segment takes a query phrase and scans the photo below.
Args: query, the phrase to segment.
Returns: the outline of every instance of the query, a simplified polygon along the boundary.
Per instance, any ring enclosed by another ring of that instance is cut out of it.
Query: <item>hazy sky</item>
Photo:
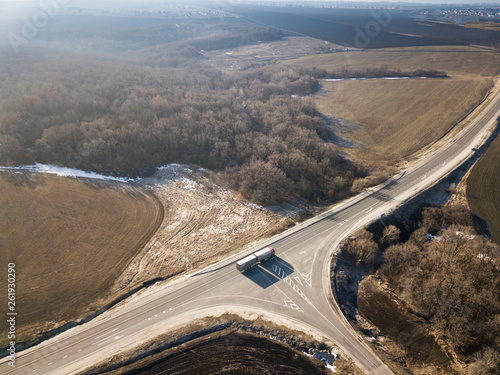
[[[125,7],[133,5],[135,7],[142,6],[146,7],[153,4],[173,4],[178,3],[182,4],[191,3],[203,4],[204,0],[130,0],[0,0],[0,12],[3,4],[4,6],[21,5],[25,5],[31,3],[36,6],[40,6],[40,4],[48,4],[52,2],[58,3],[62,5],[93,8],[96,7],[108,7],[112,6],[121,7]],[[369,2],[392,3],[447,4],[491,4],[500,5],[500,0],[415,0],[393,1],[365,0],[342,0],[338,1],[324,0],[246,0],[242,1],[238,0],[206,0],[205,2],[210,4],[223,3],[236,4],[240,2],[246,3],[250,2],[291,3],[305,3],[310,2],[321,3],[319,2],[328,3]]]
[[[35,3],[33,4],[56,2],[60,4],[65,4],[75,6],[90,6],[115,4],[121,6],[133,4],[136,5],[158,4],[173,3],[191,3],[189,2],[203,3],[203,0],[189,0],[185,1],[179,0],[122,0],[37,0],[0,0],[0,4],[4,3],[17,4]],[[349,2],[372,2],[395,3],[416,3],[455,4],[500,4],[500,0],[416,0],[392,1],[368,0],[342,0],[338,1],[324,0],[246,0],[242,1],[238,0],[207,0],[205,1],[212,4],[218,2],[226,3],[253,2],[295,3],[320,2],[328,3]]]

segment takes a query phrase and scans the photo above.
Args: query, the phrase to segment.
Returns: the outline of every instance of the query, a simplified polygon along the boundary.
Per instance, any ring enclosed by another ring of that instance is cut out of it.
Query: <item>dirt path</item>
[[[266,42],[258,42],[242,46],[205,52],[203,54],[206,63],[223,70],[238,70],[247,68],[253,66],[276,64],[280,63],[286,60],[296,59],[301,57],[339,51],[345,51],[346,47],[341,46],[321,40],[305,36],[287,36],[277,40]]]

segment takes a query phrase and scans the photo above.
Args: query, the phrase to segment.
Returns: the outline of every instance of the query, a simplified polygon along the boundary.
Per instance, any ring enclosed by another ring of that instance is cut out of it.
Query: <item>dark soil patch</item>
[[[358,307],[361,315],[378,327],[381,335],[390,337],[405,349],[409,360],[413,363],[432,364],[449,373],[453,372],[450,363],[452,359],[436,342],[434,338],[428,331],[430,326],[426,321],[410,313],[406,307],[393,295],[382,287],[379,280],[374,277],[368,277],[361,282],[358,297]]]
[[[256,375],[271,374],[296,375],[301,374],[305,375],[328,374],[322,362],[308,357],[296,350],[288,348],[263,337],[252,334],[233,333],[225,336],[210,335],[202,340],[195,340],[182,345],[170,351],[150,364],[124,373],[126,374],[155,375],[165,374],[188,375],[195,374],[199,375],[208,374],[241,374]]]

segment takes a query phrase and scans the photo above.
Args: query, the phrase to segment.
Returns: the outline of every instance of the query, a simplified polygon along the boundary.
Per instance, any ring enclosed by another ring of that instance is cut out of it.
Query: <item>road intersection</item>
[[[128,349],[145,337],[152,338],[165,332],[183,317],[191,319],[209,315],[221,309],[229,311],[246,311],[265,314],[287,320],[296,327],[304,327],[336,342],[367,374],[393,374],[390,370],[373,352],[364,340],[349,325],[333,301],[330,290],[329,269],[332,252],[342,240],[370,222],[378,219],[418,193],[427,189],[452,171],[474,153],[474,149],[483,143],[500,115],[500,97],[496,96],[467,127],[442,147],[429,154],[423,161],[397,175],[388,181],[332,208],[328,211],[255,246],[209,267],[160,286],[153,292],[131,298],[124,304],[103,314],[93,321],[67,331],[34,347],[19,353],[15,368],[8,367],[6,357],[0,363],[0,372],[4,374],[72,374],[122,350]],[[235,261],[265,246],[276,248],[276,257],[242,273],[236,270]]]

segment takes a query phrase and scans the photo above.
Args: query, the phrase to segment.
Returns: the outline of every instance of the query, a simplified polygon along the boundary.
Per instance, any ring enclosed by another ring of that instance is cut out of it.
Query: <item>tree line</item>
[[[2,82],[0,89],[0,164],[15,165],[37,162],[55,164],[115,175],[141,176],[153,173],[157,167],[173,162],[193,164],[219,172],[230,185],[247,199],[263,204],[272,204],[299,198],[331,201],[349,196],[354,179],[366,176],[363,170],[340,156],[334,145],[328,142],[328,131],[313,103],[303,97],[318,89],[318,81],[307,70],[287,67],[266,67],[234,72],[222,72],[204,65],[193,59],[184,67],[141,65],[137,60],[125,61],[107,56],[90,56],[42,50],[33,50],[16,56],[4,57],[8,62],[0,67]]]
[[[363,229],[346,243],[343,250],[345,254],[358,263],[374,264],[377,269],[376,274],[383,279],[406,305],[416,314],[426,319],[432,326],[432,330],[438,333],[439,337],[453,347],[460,357],[469,364],[469,374],[496,374],[500,369],[500,271],[498,267],[500,260],[500,248],[482,236],[477,229],[473,216],[469,210],[461,206],[424,207],[420,214],[419,223],[403,237],[401,230],[393,225],[386,227],[380,236]],[[384,256],[380,262],[375,259],[380,250]]]
[[[314,76],[319,79],[337,79],[360,78],[385,78],[383,77],[392,78],[404,77],[417,78],[449,78],[446,72],[439,71],[431,69],[422,69],[410,70],[392,69],[387,66],[371,67],[357,70],[353,70],[347,66],[344,67],[335,71],[328,71],[327,69],[314,67],[310,68],[305,68],[306,70],[311,69]]]

